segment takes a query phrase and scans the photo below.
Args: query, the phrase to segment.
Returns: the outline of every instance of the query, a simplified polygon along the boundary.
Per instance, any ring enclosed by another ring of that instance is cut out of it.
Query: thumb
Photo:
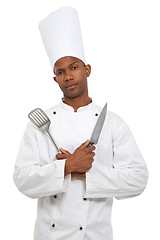
[[[89,142],[89,140],[85,141],[87,142],[82,143],[79,147],[79,149],[84,149],[88,146]]]
[[[66,158],[66,155],[62,153],[58,153],[56,156],[57,160],[61,160]]]
[[[66,154],[70,154],[70,152],[68,152],[68,151],[61,148],[60,149],[61,153]]]

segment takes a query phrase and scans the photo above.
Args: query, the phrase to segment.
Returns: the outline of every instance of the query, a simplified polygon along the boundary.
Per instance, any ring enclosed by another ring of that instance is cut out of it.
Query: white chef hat
[[[51,64],[52,68],[53,68],[57,60],[63,57],[68,56],[72,56],[77,58],[81,60],[85,63],[85,58],[82,38],[80,25],[77,11],[73,8],[68,6],[61,8],[54,12],[44,19],[39,23],[39,28],[45,48]]]

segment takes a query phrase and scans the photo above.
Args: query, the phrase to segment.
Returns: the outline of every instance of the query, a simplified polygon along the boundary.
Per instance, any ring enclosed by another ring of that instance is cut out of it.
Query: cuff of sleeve
[[[60,188],[61,188],[63,192],[66,192],[68,189],[70,185],[71,181],[71,174],[69,174],[65,176],[64,177],[65,164],[66,160],[57,160],[53,163],[56,165],[55,177],[59,179]]]
[[[88,198],[94,198],[93,193],[92,185],[93,186],[92,180],[92,176],[91,171],[90,169],[87,173],[86,171],[86,189],[85,196],[83,197]]]

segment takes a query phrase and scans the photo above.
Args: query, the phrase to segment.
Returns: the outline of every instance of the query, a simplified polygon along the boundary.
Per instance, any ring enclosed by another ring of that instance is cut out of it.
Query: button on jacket
[[[138,195],[142,193],[146,186],[148,177],[148,173],[146,165],[130,130],[124,121],[120,117],[113,113],[108,111],[98,143],[96,146],[94,161],[91,169],[87,172],[85,181],[79,178],[71,179],[71,174],[64,176],[65,160],[57,160],[55,156],[57,155],[56,149],[47,134],[41,131],[30,122],[27,127],[22,141],[15,165],[14,176],[14,181],[19,190],[28,197],[38,199],[38,207],[34,240],[112,240],[111,212],[113,196],[118,199],[126,198]],[[71,153],[84,142],[90,138],[99,115],[101,108],[92,103],[84,107],[79,108],[77,112],[74,112],[73,108],[62,102],[46,111],[47,114],[51,120],[50,132],[59,147],[69,151]]]

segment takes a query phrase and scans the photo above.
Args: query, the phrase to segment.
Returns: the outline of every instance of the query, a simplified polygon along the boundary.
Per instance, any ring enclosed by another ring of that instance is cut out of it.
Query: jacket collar
[[[78,108],[77,112],[87,111],[92,110],[95,106],[94,102],[92,101],[91,103],[85,106]],[[70,106],[64,103],[62,99],[61,100],[59,104],[60,107],[65,110],[74,112],[74,111],[73,107]]]

